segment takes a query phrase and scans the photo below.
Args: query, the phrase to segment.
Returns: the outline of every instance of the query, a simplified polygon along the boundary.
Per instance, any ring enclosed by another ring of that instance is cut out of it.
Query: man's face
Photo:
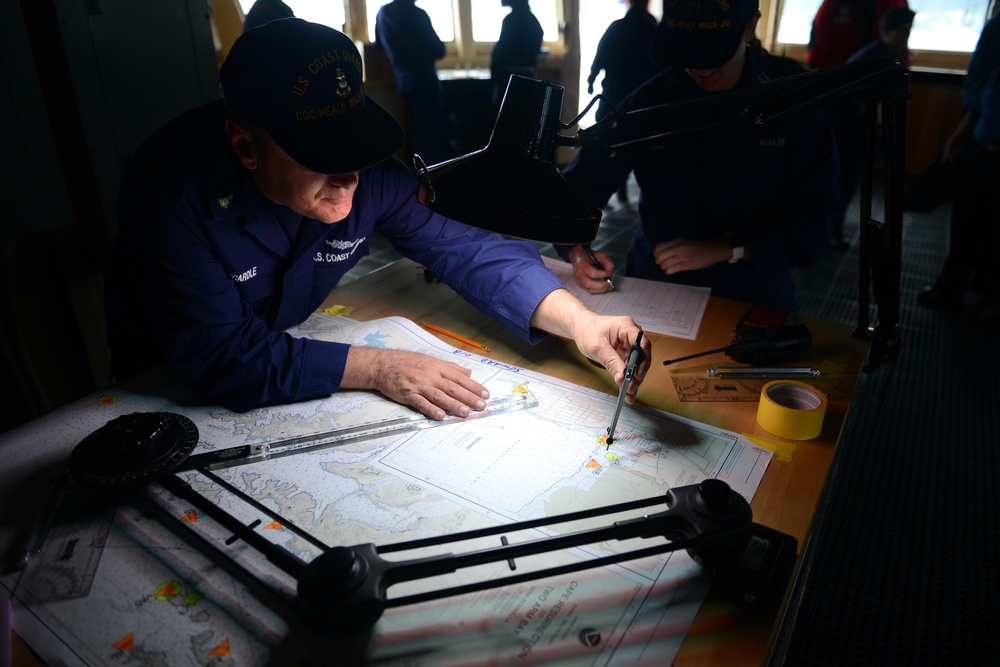
[[[268,136],[267,146],[258,163],[258,168],[252,172],[254,180],[263,195],[273,202],[284,206],[304,216],[329,224],[344,220],[352,209],[354,192],[358,183],[358,172],[332,175],[318,174],[298,164]]]
[[[687,73],[701,89],[707,92],[725,92],[733,89],[739,81],[742,75],[746,61],[745,50],[746,45],[754,38],[757,24],[761,15],[759,10],[745,27],[742,39],[730,60],[718,67],[710,69],[686,69]]]
[[[320,174],[307,169],[291,158],[266,132],[256,131],[251,134],[234,123],[230,130],[231,142],[242,164],[250,170],[255,183],[260,191],[268,200],[286,207],[304,216],[329,224],[335,223],[345,219],[352,209],[354,193],[358,183],[358,172],[330,175]]]
[[[910,35],[912,24],[906,24],[893,30],[882,30],[882,39],[889,51],[894,53],[907,48],[908,44],[908,39]]]
[[[742,75],[745,62],[745,43],[741,41],[736,52],[730,60],[718,67],[710,69],[686,69],[687,74],[692,78],[698,87],[704,91],[714,93],[732,90],[736,85]]]

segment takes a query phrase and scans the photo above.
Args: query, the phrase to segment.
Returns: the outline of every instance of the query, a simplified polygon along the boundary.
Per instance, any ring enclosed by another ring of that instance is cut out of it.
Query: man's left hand
[[[654,258],[658,266],[663,270],[666,275],[672,275],[680,272],[707,268],[716,264],[726,262],[733,256],[733,250],[725,237],[717,239],[700,240],[684,239],[674,239],[657,245],[654,249]]]

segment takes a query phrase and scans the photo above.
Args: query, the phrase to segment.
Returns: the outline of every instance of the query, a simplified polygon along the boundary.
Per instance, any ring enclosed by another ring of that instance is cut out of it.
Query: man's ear
[[[240,123],[230,119],[225,119],[225,128],[235,154],[243,166],[250,170],[256,170],[258,167],[258,147],[254,138],[248,129]]]
[[[747,24],[744,35],[744,42],[749,43],[753,41],[756,35],[756,28],[761,17],[760,11],[757,11],[754,16]]]

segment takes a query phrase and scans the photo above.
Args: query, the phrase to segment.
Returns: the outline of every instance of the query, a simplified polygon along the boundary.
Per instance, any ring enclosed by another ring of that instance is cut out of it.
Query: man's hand
[[[546,296],[540,303],[531,319],[532,326],[562,337],[573,339],[583,354],[603,365],[619,385],[623,381],[625,367],[629,352],[641,329],[629,316],[602,316],[591,311],[565,289],[557,289]],[[651,347],[648,337],[644,336],[640,345],[643,353],[626,395],[626,403],[634,404],[636,393],[650,367]]]
[[[613,276],[614,264],[609,255],[599,250],[593,251],[596,258],[602,266],[603,270],[596,268],[590,260],[582,246],[578,245],[572,248],[568,254],[568,258],[573,266],[574,279],[579,286],[593,294],[598,294],[612,291],[612,286],[609,280]]]
[[[654,249],[654,258],[658,266],[663,270],[666,275],[671,275],[680,272],[707,268],[716,264],[726,262],[733,256],[733,251],[725,237],[715,239],[704,240],[674,239],[657,245]]]
[[[373,389],[392,400],[416,409],[431,419],[442,420],[449,413],[463,417],[469,415],[471,410],[483,410],[489,394],[487,389],[472,379],[470,370],[452,362],[441,360],[421,353],[359,346],[352,346],[349,351],[341,389]]]

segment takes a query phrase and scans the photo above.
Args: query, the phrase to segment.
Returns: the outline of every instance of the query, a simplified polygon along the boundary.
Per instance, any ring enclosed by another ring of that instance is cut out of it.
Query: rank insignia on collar
[[[222,197],[218,200],[219,206],[224,210],[228,209],[234,198],[235,197],[232,194]]]

